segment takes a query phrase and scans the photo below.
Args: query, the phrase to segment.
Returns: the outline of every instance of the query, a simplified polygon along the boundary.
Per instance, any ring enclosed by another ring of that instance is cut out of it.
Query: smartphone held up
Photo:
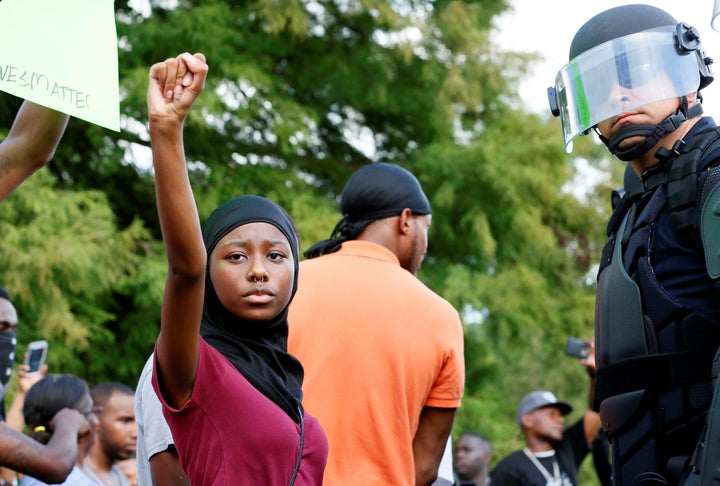
[[[566,345],[566,355],[572,357],[580,359],[584,359],[588,358],[590,351],[590,345],[585,341],[581,339],[574,337],[568,337]]]
[[[39,341],[34,341],[28,344],[27,352],[25,356],[25,364],[29,366],[27,374],[29,376],[39,373],[42,366],[44,364],[48,348],[48,342],[44,340],[37,340]]]

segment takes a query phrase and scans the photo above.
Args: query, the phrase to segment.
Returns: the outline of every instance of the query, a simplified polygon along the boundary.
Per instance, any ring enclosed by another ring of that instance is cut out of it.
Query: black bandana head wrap
[[[344,241],[353,240],[371,223],[378,220],[400,215],[405,208],[410,209],[414,215],[424,215],[431,214],[430,204],[418,180],[411,172],[397,165],[379,162],[364,166],[354,173],[347,182],[342,192],[340,206],[343,217],[332,232],[330,239],[321,241],[311,246],[304,254],[307,259],[338,251]]]
[[[257,196],[242,196],[223,204],[212,213],[203,227],[203,236],[208,258],[208,268],[206,272],[205,299],[201,327],[201,336],[214,348],[222,353],[255,388],[278,405],[295,421],[299,423],[301,416],[300,407],[302,396],[303,369],[299,361],[287,352],[288,325],[287,321],[288,305],[273,319],[263,322],[241,319],[224,307],[218,298],[210,277],[209,265],[211,253],[219,241],[232,230],[244,224],[259,222],[271,224],[281,231],[288,240],[294,260],[294,273],[291,300],[297,290],[299,238],[293,221],[284,209],[268,199]]]

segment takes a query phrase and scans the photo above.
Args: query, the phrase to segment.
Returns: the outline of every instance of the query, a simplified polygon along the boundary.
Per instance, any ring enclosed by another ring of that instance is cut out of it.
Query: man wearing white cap
[[[590,451],[590,446],[597,436],[600,426],[599,414],[588,408],[581,419],[564,430],[564,417],[572,411],[572,407],[569,403],[558,400],[551,391],[539,390],[527,394],[520,403],[517,410],[517,422],[525,438],[526,445],[522,450],[514,452],[499,462],[489,477],[493,486],[578,486],[578,470],[583,460]],[[592,380],[595,374],[593,346],[591,346],[591,355],[581,361],[586,367]]]

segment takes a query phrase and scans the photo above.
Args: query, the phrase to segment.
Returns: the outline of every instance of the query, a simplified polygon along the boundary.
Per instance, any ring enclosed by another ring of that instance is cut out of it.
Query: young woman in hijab
[[[303,368],[287,351],[287,308],[296,290],[299,243],[294,223],[279,205],[259,196],[242,196],[220,206],[211,214],[202,231],[186,168],[182,132],[184,118],[203,88],[208,69],[203,54],[184,54],[152,66],[148,94],[148,108],[158,211],[169,264],[161,318],[161,329],[155,348],[153,385],[163,405],[163,413],[171,429],[182,466],[193,485],[321,485],[327,454],[327,440],[319,423],[301,408]]]
[[[52,437],[51,423],[56,413],[63,409],[69,409],[76,410],[85,416],[93,428],[97,425],[98,415],[102,411],[94,406],[87,383],[81,378],[71,375],[50,374],[44,377],[28,390],[23,407],[23,413],[25,422],[32,438],[43,444],[47,444]],[[76,463],[66,480],[61,483],[51,483],[72,486],[103,486],[103,482],[98,479],[89,468],[84,465],[84,461],[96,438],[93,432],[79,438]],[[29,475],[23,475],[20,486],[40,486],[48,484]]]

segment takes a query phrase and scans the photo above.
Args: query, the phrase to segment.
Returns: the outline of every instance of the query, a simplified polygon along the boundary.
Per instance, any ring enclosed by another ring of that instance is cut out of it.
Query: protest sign
[[[117,46],[114,5],[113,0],[0,0],[0,90],[119,132],[119,90]]]

